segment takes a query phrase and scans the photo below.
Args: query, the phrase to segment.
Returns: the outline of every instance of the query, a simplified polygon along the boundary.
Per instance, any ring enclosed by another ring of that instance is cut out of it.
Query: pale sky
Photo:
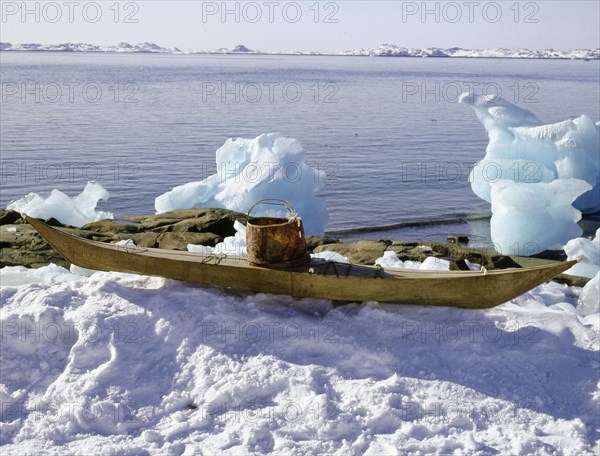
[[[417,48],[434,47],[494,48],[503,47],[521,47],[533,50],[551,48],[562,50],[600,47],[600,1],[514,1],[333,1],[258,1],[254,2],[190,1],[82,1],[26,2],[1,0],[2,12],[0,38],[2,42],[56,44],[69,41],[105,45],[112,45],[125,41],[131,43],[147,41],[167,47],[178,47],[182,49],[211,50],[243,44],[252,49],[267,51],[335,51],[373,47],[385,43]]]

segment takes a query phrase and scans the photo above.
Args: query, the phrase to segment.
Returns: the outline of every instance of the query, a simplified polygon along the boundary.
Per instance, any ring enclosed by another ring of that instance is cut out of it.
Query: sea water
[[[110,193],[110,199],[98,207],[120,216],[154,213],[154,198],[178,185],[215,174],[215,151],[230,137],[254,137],[264,132],[278,131],[301,141],[307,152],[307,161],[316,169],[326,172],[326,185],[318,195],[326,201],[329,212],[328,231],[345,238],[401,238],[440,239],[450,232],[460,232],[482,240],[489,237],[489,205],[472,194],[468,177],[474,163],[483,158],[487,141],[486,131],[468,108],[458,103],[461,92],[469,91],[499,95],[533,112],[546,124],[586,114],[596,121],[600,119],[599,62],[544,60],[338,57],[329,56],[133,55],[33,52],[1,52],[2,101],[0,115],[1,184],[0,207],[31,191],[42,192],[57,188],[73,196],[81,192],[88,180],[98,180]],[[297,179],[296,170],[290,168],[289,180]]]

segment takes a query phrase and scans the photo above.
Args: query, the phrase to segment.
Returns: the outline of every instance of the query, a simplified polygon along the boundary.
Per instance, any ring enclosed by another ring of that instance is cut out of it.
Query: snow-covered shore
[[[600,59],[600,49],[589,49],[559,50],[552,49],[536,50],[531,50],[523,48],[467,49],[458,47],[446,48],[433,47],[424,49],[403,47],[393,44],[384,44],[371,48],[365,48],[329,53],[314,51],[283,51],[269,52],[251,49],[243,45],[238,45],[232,48],[222,48],[214,50],[184,50],[177,48],[167,48],[148,42],[133,44],[124,42],[111,46],[104,46],[85,43],[66,43],[54,44],[24,43],[14,44],[3,41],[0,45],[0,51],[37,51],[70,52],[134,53],[189,54],[218,54],[298,55],[363,56],[388,57],[415,57],[490,58],[545,59],[564,59],[595,60]]]
[[[1,307],[2,348],[1,425],[2,454],[258,454],[480,454],[590,454],[598,450],[599,426],[600,324],[596,317],[580,317],[573,307],[581,290],[550,282],[496,309],[479,311],[370,304],[332,308],[328,301],[294,299],[262,294],[230,293],[163,279],[113,273],[97,273],[86,279],[50,265],[37,271],[3,268],[3,283],[23,284],[2,288]]]

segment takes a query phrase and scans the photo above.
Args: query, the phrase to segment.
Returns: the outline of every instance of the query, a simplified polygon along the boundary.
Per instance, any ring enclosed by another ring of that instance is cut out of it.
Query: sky
[[[66,42],[82,42],[101,45],[112,45],[122,42],[153,42],[162,46],[196,50],[211,50],[243,44],[252,49],[266,51],[315,51],[328,52],[373,47],[386,43],[415,48],[438,47],[488,48],[509,47],[564,50],[600,47],[600,1],[514,1],[307,1],[242,1],[238,2],[204,1],[83,1],[26,2],[2,0],[0,40],[4,42],[56,44]]]

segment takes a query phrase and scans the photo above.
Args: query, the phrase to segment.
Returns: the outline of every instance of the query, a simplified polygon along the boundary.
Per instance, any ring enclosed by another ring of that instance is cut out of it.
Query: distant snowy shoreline
[[[233,48],[223,48],[216,50],[182,50],[178,48],[166,48],[153,43],[146,42],[133,45],[128,43],[120,43],[114,46],[102,46],[84,43],[40,44],[35,43],[13,44],[6,42],[0,42],[0,51],[14,51],[75,52],[120,53],[147,53],[189,55],[197,54],[210,55],[221,55],[225,54],[238,55],[305,55],[328,56],[360,56],[383,57],[423,57],[446,58],[504,58],[527,59],[562,59],[585,60],[600,60],[600,48],[594,49],[580,49],[565,51],[550,49],[534,51],[522,48],[472,49],[466,49],[455,47],[445,49],[436,47],[423,49],[407,48],[389,44],[383,44],[377,47],[343,51],[331,53],[295,51],[285,52],[267,52],[250,49],[243,45],[239,45]]]

